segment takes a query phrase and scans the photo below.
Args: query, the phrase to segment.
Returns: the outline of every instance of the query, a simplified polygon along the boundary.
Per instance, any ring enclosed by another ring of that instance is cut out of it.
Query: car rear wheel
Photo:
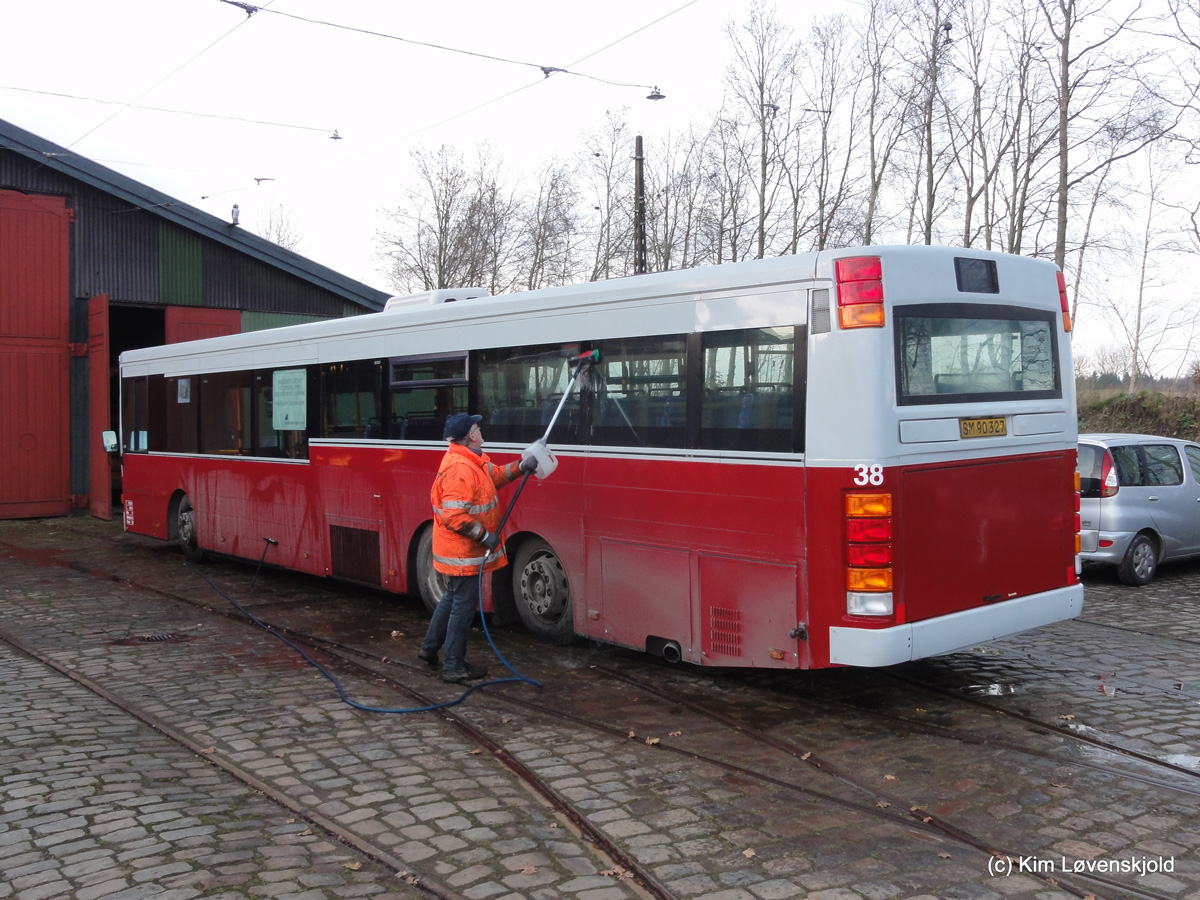
[[[1154,578],[1157,568],[1157,548],[1154,541],[1146,535],[1140,533],[1132,541],[1124,557],[1118,567],[1118,577],[1124,584],[1132,586],[1144,586]]]

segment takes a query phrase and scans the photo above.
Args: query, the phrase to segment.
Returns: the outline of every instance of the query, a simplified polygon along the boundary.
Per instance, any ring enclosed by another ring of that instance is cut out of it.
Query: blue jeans
[[[479,604],[478,575],[466,576],[450,576],[445,593],[435,608],[421,650],[427,654],[435,653],[444,645],[445,651],[443,671],[453,671],[465,668],[465,650],[468,631]]]

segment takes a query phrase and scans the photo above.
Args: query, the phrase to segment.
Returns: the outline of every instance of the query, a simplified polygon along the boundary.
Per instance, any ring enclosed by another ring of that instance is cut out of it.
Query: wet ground
[[[287,634],[363,707],[405,709],[458,697],[414,658],[427,618],[420,603],[226,560],[192,569],[175,550],[93,519],[0,522],[0,898],[253,897],[666,897],[741,900],[784,898],[1200,897],[1200,564],[1167,565],[1145,589],[1125,588],[1106,570],[1088,571],[1081,619],[941,658],[884,670],[770,673],[673,667],[635,653],[600,647],[550,648],[508,630],[493,637],[516,669],[541,683],[486,687],[446,711],[396,714],[353,708],[297,651],[236,615],[228,597]],[[473,633],[469,656],[500,671],[481,632]]]

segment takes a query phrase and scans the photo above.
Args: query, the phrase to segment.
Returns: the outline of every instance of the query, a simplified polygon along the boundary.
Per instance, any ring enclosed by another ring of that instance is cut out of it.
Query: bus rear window
[[[900,405],[1019,399],[1049,399],[1062,397],[1054,312],[1005,306],[943,305],[926,304],[895,308],[897,399]]]

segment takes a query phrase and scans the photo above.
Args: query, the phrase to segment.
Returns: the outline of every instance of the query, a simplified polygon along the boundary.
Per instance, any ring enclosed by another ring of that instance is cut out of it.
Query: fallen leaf
[[[918,713],[924,713],[928,711],[926,710],[928,709],[919,707],[914,710]]]
[[[362,868],[362,863],[359,861],[354,861],[343,864],[343,867],[349,870],[356,871]]]
[[[656,745],[660,743],[660,738],[645,738],[645,744],[651,746]]]
[[[670,732],[669,732],[668,736],[674,737],[677,736],[681,736],[682,732],[678,730]]]
[[[637,738],[635,732],[631,730],[628,734],[628,738],[631,739]]]
[[[601,874],[605,876],[621,878],[625,875],[625,871],[621,866],[617,865],[612,868],[602,871]]]
[[[475,748],[470,751],[471,756],[472,755],[478,755],[482,753],[482,750],[479,748]]]
[[[404,638],[405,634],[397,630],[393,630],[390,635],[392,639]]]
[[[531,875],[537,873],[537,868],[531,865],[527,865],[520,870],[522,874]]]
[[[1059,715],[1060,719],[1068,721],[1073,720],[1076,716],[1069,714]]]
[[[404,879],[407,883],[416,886],[419,882],[419,878],[414,875],[407,875]]]
[[[944,852],[939,852],[938,856],[944,859],[948,859],[952,857],[949,853],[942,851]]]
[[[204,754],[211,754],[215,752],[215,746],[203,748],[199,751]]]
[[[805,753],[801,755],[800,759],[803,760],[807,760],[812,756],[811,752],[805,752]]]
[[[889,774],[885,774],[884,779],[885,777],[885,780],[893,781],[897,780],[897,777],[893,775]]]
[[[743,851],[743,856],[747,858],[753,858],[756,854],[755,850],[749,848]]]
[[[875,804],[879,808],[886,808],[890,807],[890,803],[884,800],[880,800]]]
[[[313,832],[311,828],[305,830],[300,833],[301,836],[309,836],[313,834]]]
[[[932,817],[930,816],[926,816],[922,818],[923,823],[928,823],[932,822]]]

